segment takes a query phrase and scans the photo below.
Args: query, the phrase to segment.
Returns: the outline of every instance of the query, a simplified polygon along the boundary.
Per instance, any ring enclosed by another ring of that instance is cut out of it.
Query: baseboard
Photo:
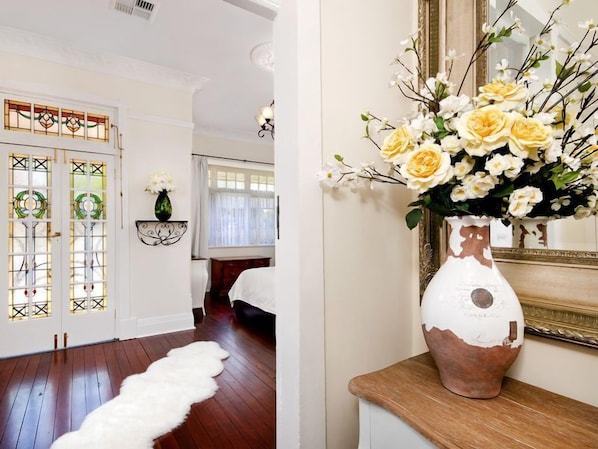
[[[123,340],[131,339],[137,337],[137,319],[133,318],[134,319],[127,319],[118,321],[118,329],[117,336],[118,334],[118,339]]]
[[[156,317],[148,318],[141,318],[137,320],[137,337],[143,337],[160,334],[192,329],[194,328],[194,321],[193,312],[191,312]]]

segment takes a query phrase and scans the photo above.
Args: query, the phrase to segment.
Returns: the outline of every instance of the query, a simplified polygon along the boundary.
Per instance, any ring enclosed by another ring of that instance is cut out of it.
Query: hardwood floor
[[[143,372],[152,362],[165,356],[169,349],[200,340],[216,341],[231,354],[224,362],[224,370],[216,379],[219,388],[214,397],[193,406],[185,422],[171,432],[156,439],[154,449],[275,449],[275,356],[274,317],[243,307],[234,314],[226,300],[211,300],[209,294],[206,299],[207,317],[197,317],[194,330],[130,340],[105,343],[53,352],[0,360],[0,449],[48,449],[55,438],[66,432],[77,429],[87,414],[118,394],[122,380],[132,374]]]

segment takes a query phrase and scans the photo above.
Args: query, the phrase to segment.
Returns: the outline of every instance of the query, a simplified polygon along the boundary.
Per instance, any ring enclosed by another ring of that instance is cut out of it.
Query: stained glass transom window
[[[69,311],[74,314],[84,312],[103,310],[107,307],[106,298],[107,266],[106,240],[107,236],[106,209],[106,196],[107,168],[105,163],[72,159],[69,164],[69,177],[71,204],[70,223],[70,234],[72,243],[70,251],[70,272],[71,276],[70,291],[70,304]]]
[[[52,136],[68,137],[76,139],[105,142],[109,142],[110,121],[109,116],[100,114],[65,108],[53,105],[47,105],[6,99],[4,106],[4,129],[9,130],[27,132]]]
[[[47,157],[16,154],[9,154],[8,189],[9,228],[8,263],[9,267],[8,316],[10,320],[22,320],[49,317],[52,311],[51,282],[51,269],[50,206],[52,194],[51,185],[51,160]]]

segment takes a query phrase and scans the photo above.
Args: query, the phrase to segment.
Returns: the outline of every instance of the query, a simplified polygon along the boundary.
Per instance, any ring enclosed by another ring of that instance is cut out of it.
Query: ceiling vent
[[[123,13],[141,18],[149,22],[153,22],[159,5],[155,2],[144,0],[113,0],[113,9]]]

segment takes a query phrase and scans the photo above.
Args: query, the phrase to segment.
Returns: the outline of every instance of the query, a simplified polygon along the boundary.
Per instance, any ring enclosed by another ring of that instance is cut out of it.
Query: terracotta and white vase
[[[548,217],[537,217],[535,218],[530,218],[516,219],[512,220],[513,234],[513,242],[512,247],[517,248],[542,249],[548,249]]]
[[[522,309],[516,294],[497,268],[492,257],[490,245],[490,218],[465,216],[446,218],[449,230],[447,258],[430,282],[424,293],[421,306],[422,328],[427,345],[438,368],[442,384],[449,390],[457,394],[472,398],[489,398],[497,396],[500,392],[504,375],[516,358],[523,342],[524,320]]]

